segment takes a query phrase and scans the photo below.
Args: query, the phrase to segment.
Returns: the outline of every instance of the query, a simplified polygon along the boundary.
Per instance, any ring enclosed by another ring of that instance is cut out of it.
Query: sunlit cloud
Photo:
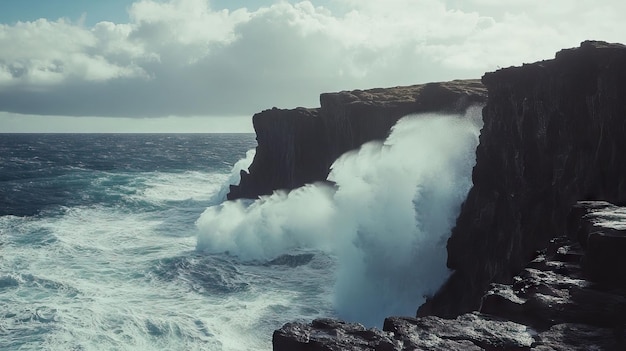
[[[128,20],[124,23],[101,22],[89,27],[80,21],[42,19],[0,26],[0,110],[17,113],[80,116],[150,117],[176,115],[248,115],[269,107],[317,106],[320,92],[412,84],[461,78],[479,78],[486,71],[552,57],[560,48],[577,46],[582,40],[595,39],[626,42],[626,23],[619,16],[626,11],[626,3],[618,1],[554,1],[547,3],[536,0],[507,2],[486,0],[388,0],[343,0],[325,1],[321,7],[317,1],[281,1],[250,9],[216,9],[206,0],[141,0],[128,7]]]

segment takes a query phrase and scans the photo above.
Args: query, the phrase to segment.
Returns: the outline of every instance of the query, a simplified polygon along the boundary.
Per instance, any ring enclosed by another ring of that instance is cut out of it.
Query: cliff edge
[[[227,196],[229,200],[241,198],[256,198],[262,195],[269,195],[275,190],[282,189],[291,190],[308,183],[325,181],[333,162],[344,153],[357,148],[368,141],[385,139],[398,119],[409,114],[427,112],[441,112],[460,113],[472,105],[486,102],[486,88],[477,80],[454,80],[456,81],[399,87],[325,93],[320,96],[320,107],[312,109],[300,108],[287,110],[274,108],[253,115],[253,124],[257,137],[256,153],[248,172],[242,171],[239,185],[232,185]]]

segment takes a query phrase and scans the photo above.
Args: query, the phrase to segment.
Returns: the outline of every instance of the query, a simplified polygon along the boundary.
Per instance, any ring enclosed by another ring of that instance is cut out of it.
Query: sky
[[[486,72],[500,68],[552,58],[557,50],[577,46],[586,39],[626,43],[626,0],[315,0],[308,1],[243,0],[0,0],[0,132],[252,132],[251,116],[256,112],[273,107],[286,108],[319,106],[319,94],[324,92],[404,85],[469,78],[479,78]]]

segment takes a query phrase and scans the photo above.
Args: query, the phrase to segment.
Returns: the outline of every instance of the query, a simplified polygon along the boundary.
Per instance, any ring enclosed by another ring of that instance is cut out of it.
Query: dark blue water
[[[296,252],[275,261],[242,261],[223,252],[207,253],[198,251],[196,221],[205,210],[222,202],[229,183],[237,181],[238,169],[248,167],[252,154],[247,152],[256,146],[255,135],[246,134],[1,134],[0,139],[0,350],[245,350],[270,349],[271,331],[289,320],[332,314],[329,297],[332,285],[331,262],[327,256]]]
[[[255,146],[254,134],[0,134],[0,197],[2,204],[0,215],[34,215],[43,210],[67,206],[85,205],[123,200],[123,193],[106,192],[107,188],[121,189],[132,184],[134,176],[149,172],[155,172],[179,174],[186,172],[199,172],[228,174],[235,162],[244,157],[247,150]],[[93,180],[103,181],[101,188],[94,187]],[[138,192],[136,188],[128,188],[126,192]]]

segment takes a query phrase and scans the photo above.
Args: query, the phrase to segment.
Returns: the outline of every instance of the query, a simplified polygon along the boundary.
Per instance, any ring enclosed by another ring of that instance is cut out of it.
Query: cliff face
[[[579,200],[603,200],[622,205],[626,203],[626,46],[601,42],[583,42],[579,48],[560,51],[554,59],[488,73],[481,79],[488,91],[488,100],[483,112],[484,124],[476,152],[477,162],[472,174],[473,184],[448,242],[448,266],[455,271],[442,288],[419,309],[417,318],[391,317],[386,320],[382,331],[339,321],[321,319],[308,324],[288,323],[273,334],[274,350],[442,350],[491,349],[555,350],[588,349],[624,350],[626,346],[626,209],[604,202]],[[326,149],[329,154],[363,138],[359,116],[376,116],[377,107],[358,110],[370,97],[352,92],[322,98],[324,106],[332,110],[336,119],[324,119],[322,111],[318,117],[325,123],[322,129],[327,136]]]
[[[432,314],[447,317],[478,309],[482,295],[491,282],[506,283],[532,259],[536,251],[546,246],[550,239],[565,232],[566,216],[571,206],[578,200],[604,200],[620,204],[626,201],[626,66],[626,46],[601,42],[583,42],[580,48],[558,52],[555,59],[522,66],[509,68],[486,74],[482,80],[488,90],[488,102],[483,111],[484,125],[477,150],[477,163],[473,171],[473,187],[469,193],[448,243],[448,266],[455,271],[441,290],[418,311],[418,315]]]
[[[242,171],[240,184],[231,187],[228,199],[247,198],[255,198],[261,195],[267,195],[278,189],[293,189],[308,183],[325,180],[332,164],[339,156],[348,151],[356,148],[369,141],[386,139],[391,128],[400,118],[408,114],[426,112],[461,112],[471,105],[486,102],[486,88],[477,80],[460,80],[450,82],[379,89],[348,91],[322,94],[320,98],[321,107],[316,109],[299,108],[290,110],[270,109],[253,115],[253,123],[257,137],[256,155],[249,169],[249,173]]]
[[[324,180],[326,176],[324,172],[325,158],[319,156],[328,154],[327,146],[319,140],[319,136],[322,132],[322,125],[319,118],[319,109],[311,109],[299,108],[291,110],[285,110],[273,108],[254,115],[253,122],[258,144],[253,162],[249,168],[249,173],[241,171],[240,186],[231,186],[227,199],[246,198],[255,198],[260,195],[271,194],[274,189],[292,189],[319,180]]]

